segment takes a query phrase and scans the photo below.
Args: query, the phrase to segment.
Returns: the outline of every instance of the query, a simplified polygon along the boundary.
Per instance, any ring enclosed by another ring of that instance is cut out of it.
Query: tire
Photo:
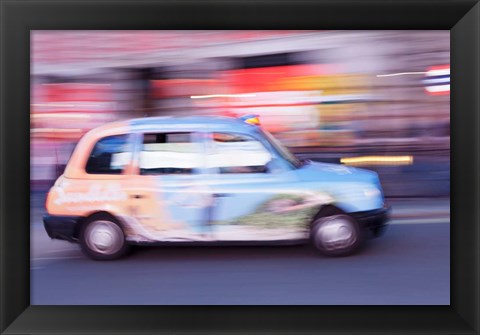
[[[79,239],[82,251],[90,258],[96,260],[112,260],[117,259],[125,255],[129,248],[128,244],[126,243],[124,231],[121,225],[111,216],[104,214],[96,214],[87,219],[82,226]]]
[[[372,229],[372,234],[374,238],[377,238],[384,235],[386,231],[388,226],[387,225],[383,225]]]
[[[350,255],[359,249],[360,246],[363,239],[359,225],[353,218],[343,213],[338,213],[338,214],[320,217],[316,218],[312,226],[311,235],[312,243],[316,249],[326,256],[345,256]]]

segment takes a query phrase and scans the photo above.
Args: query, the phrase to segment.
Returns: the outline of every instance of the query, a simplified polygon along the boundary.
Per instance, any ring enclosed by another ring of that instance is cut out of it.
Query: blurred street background
[[[263,126],[299,155],[319,161],[340,162],[341,157],[364,156],[413,156],[413,162],[392,161],[389,165],[374,163],[365,167],[379,171],[387,197],[449,197],[450,112],[449,107],[449,31],[375,31],[367,32],[333,31],[104,31],[36,31],[32,34],[31,127],[32,186],[34,190],[45,190],[56,177],[55,164],[65,164],[75,143],[88,130],[109,121],[147,116],[191,115],[195,114],[236,116],[251,113],[260,114]]]
[[[31,199],[32,241],[32,304],[176,303],[345,304],[449,304],[450,122],[450,31],[31,31]],[[82,258],[77,247],[66,242],[49,240],[41,224],[45,194],[61,172],[79,138],[87,131],[106,122],[148,116],[221,115],[234,117],[252,113],[260,115],[261,124],[300,157],[318,161],[352,165],[378,171],[388,202],[393,206],[393,224],[386,236],[373,242],[378,245],[354,257],[340,260],[320,258],[326,271],[307,272],[317,260],[304,250],[280,249],[203,249],[199,256],[190,248],[147,251],[129,259],[107,265],[111,272],[102,272],[105,266]],[[220,288],[216,291],[209,283],[208,268],[215,273],[217,266],[234,271],[231,259],[237,259],[251,276],[241,275],[222,282],[218,276],[213,282]],[[131,287],[130,277],[107,284],[105,275],[131,273],[133,281],[143,282],[142,275],[151,276],[141,292]],[[184,295],[175,283],[185,270],[192,281],[181,282],[188,288]],[[282,300],[282,293],[296,283],[303,288]],[[292,281],[266,287],[266,283],[286,276]],[[326,284],[317,296],[313,292],[320,277]],[[196,290],[195,277],[206,286],[208,291]],[[356,285],[345,288],[344,275],[355,281]],[[300,272],[307,276],[299,282],[291,274]],[[77,278],[88,274],[91,285]],[[115,288],[132,294],[116,295]],[[165,268],[174,271],[165,277]],[[249,260],[250,255],[257,257],[255,263]],[[176,293],[167,299],[169,289]]]

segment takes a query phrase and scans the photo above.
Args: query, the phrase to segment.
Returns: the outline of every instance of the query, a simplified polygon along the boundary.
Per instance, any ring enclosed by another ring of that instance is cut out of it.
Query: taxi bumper
[[[76,216],[68,216],[48,215],[44,215],[43,220],[44,226],[47,233],[50,238],[55,239],[59,239],[74,242],[78,242],[78,225],[80,221],[84,217]]]
[[[391,207],[386,205],[382,208],[368,211],[350,213],[351,216],[364,227],[372,231],[375,236],[380,236],[385,230],[390,219],[391,215]]]

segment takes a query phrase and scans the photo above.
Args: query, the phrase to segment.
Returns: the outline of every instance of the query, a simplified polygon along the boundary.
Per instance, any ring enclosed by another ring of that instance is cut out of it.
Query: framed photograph
[[[478,223],[480,6],[477,1],[368,2],[364,1],[262,1],[258,2],[128,1],[3,1],[2,5],[1,204],[1,334],[38,333],[391,333],[479,334]]]

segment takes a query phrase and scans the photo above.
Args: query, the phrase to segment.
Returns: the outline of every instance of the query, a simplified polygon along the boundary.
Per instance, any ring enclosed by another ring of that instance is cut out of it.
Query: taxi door
[[[195,241],[201,238],[201,222],[203,214],[202,208],[205,204],[207,193],[200,184],[204,154],[204,146],[202,137],[199,133],[182,131],[154,131],[136,134],[136,142],[131,176],[128,188],[130,225],[134,239],[141,241]]]
[[[212,239],[222,241],[266,241],[302,239],[306,236],[303,212],[295,209],[301,209],[295,206],[303,195],[298,189],[298,184],[295,173],[283,164],[281,160],[259,139],[249,134],[230,132],[212,132],[207,147],[206,163],[208,172],[203,179],[212,193],[213,201],[207,212]]]

